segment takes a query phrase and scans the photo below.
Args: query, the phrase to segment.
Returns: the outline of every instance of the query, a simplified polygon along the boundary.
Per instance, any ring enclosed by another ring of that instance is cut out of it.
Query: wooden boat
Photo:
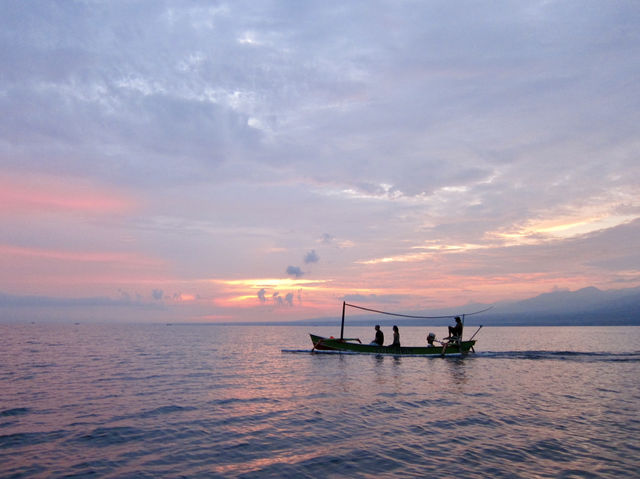
[[[390,355],[412,355],[421,356],[463,355],[471,351],[476,342],[475,340],[459,341],[452,341],[442,346],[402,346],[398,347],[386,346],[380,346],[368,344],[362,344],[356,339],[351,339],[327,338],[311,334],[310,335],[314,350],[323,351],[330,351],[352,353],[379,354]]]
[[[461,338],[448,338],[439,345],[429,346],[381,346],[374,344],[362,344],[358,338],[344,338],[344,322],[346,306],[377,313],[394,316],[425,319],[448,318],[453,316],[439,316],[435,317],[419,316],[414,316],[385,312],[348,304],[343,302],[341,331],[340,338],[326,337],[310,334],[313,345],[312,351],[360,354],[423,356],[463,356],[470,352],[475,352],[473,347],[476,343],[474,337],[482,327],[481,325],[469,340],[465,340]],[[464,317],[472,314],[476,314],[489,310],[485,310],[462,315],[462,324],[464,324]]]

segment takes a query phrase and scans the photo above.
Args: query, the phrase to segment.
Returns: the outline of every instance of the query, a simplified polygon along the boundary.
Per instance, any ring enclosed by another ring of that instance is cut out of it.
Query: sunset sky
[[[175,321],[293,320],[340,314],[342,300],[398,312],[521,299],[557,289],[617,289],[640,286],[640,3],[633,1],[236,1],[1,1],[0,8],[0,319],[41,319]]]

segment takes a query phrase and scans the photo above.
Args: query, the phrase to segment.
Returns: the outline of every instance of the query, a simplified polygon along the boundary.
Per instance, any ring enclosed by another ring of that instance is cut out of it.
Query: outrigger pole
[[[342,315],[341,330],[340,340],[343,341],[344,324],[345,314],[346,301],[343,301]]]
[[[480,325],[478,329],[476,331],[471,337],[468,341],[473,340],[473,339],[483,326],[484,325]]]
[[[483,325],[480,325],[478,329],[476,331],[471,337],[468,341],[472,341],[473,339],[480,330],[481,328],[482,330]],[[470,349],[475,353],[473,346],[472,345]]]
[[[462,317],[462,322],[463,328],[459,338],[458,337],[458,342],[460,354],[462,354],[462,339],[464,330],[465,314],[463,314]]]

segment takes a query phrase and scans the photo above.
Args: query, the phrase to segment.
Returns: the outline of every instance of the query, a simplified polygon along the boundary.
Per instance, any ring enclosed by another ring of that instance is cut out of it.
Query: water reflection
[[[467,382],[467,374],[468,358],[449,358],[446,362],[446,366],[451,376],[452,382],[459,384],[463,384]]]
[[[268,477],[374,477],[378,475],[420,477],[451,471],[451,455],[457,458],[456,477],[545,477],[588,476],[589,471],[607,471],[604,475],[626,477],[640,466],[637,453],[640,430],[636,405],[640,399],[638,360],[621,362],[619,357],[535,355],[524,361],[511,355],[446,358],[281,354],[281,348],[298,346],[310,348],[303,329],[185,326],[91,327],[46,327],[43,332],[0,329],[0,343],[7,353],[0,368],[0,385],[5,407],[0,409],[0,476],[43,477],[72,475],[121,477],[136,474],[152,477],[200,477],[210,475]],[[500,340],[480,337],[480,344],[495,348],[545,350],[544,334],[529,335],[530,331],[515,328],[502,330]],[[636,352],[640,330],[625,327],[623,340]],[[620,333],[600,338],[610,346]],[[559,329],[545,336],[569,336]],[[586,349],[587,339],[574,342]],[[570,337],[575,339],[581,332],[574,328]]]

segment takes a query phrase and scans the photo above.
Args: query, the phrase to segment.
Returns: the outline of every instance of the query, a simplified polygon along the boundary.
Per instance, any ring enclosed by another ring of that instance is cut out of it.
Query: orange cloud
[[[183,302],[191,302],[196,300],[196,296],[192,294],[182,293],[180,293],[178,297],[176,299]]]

